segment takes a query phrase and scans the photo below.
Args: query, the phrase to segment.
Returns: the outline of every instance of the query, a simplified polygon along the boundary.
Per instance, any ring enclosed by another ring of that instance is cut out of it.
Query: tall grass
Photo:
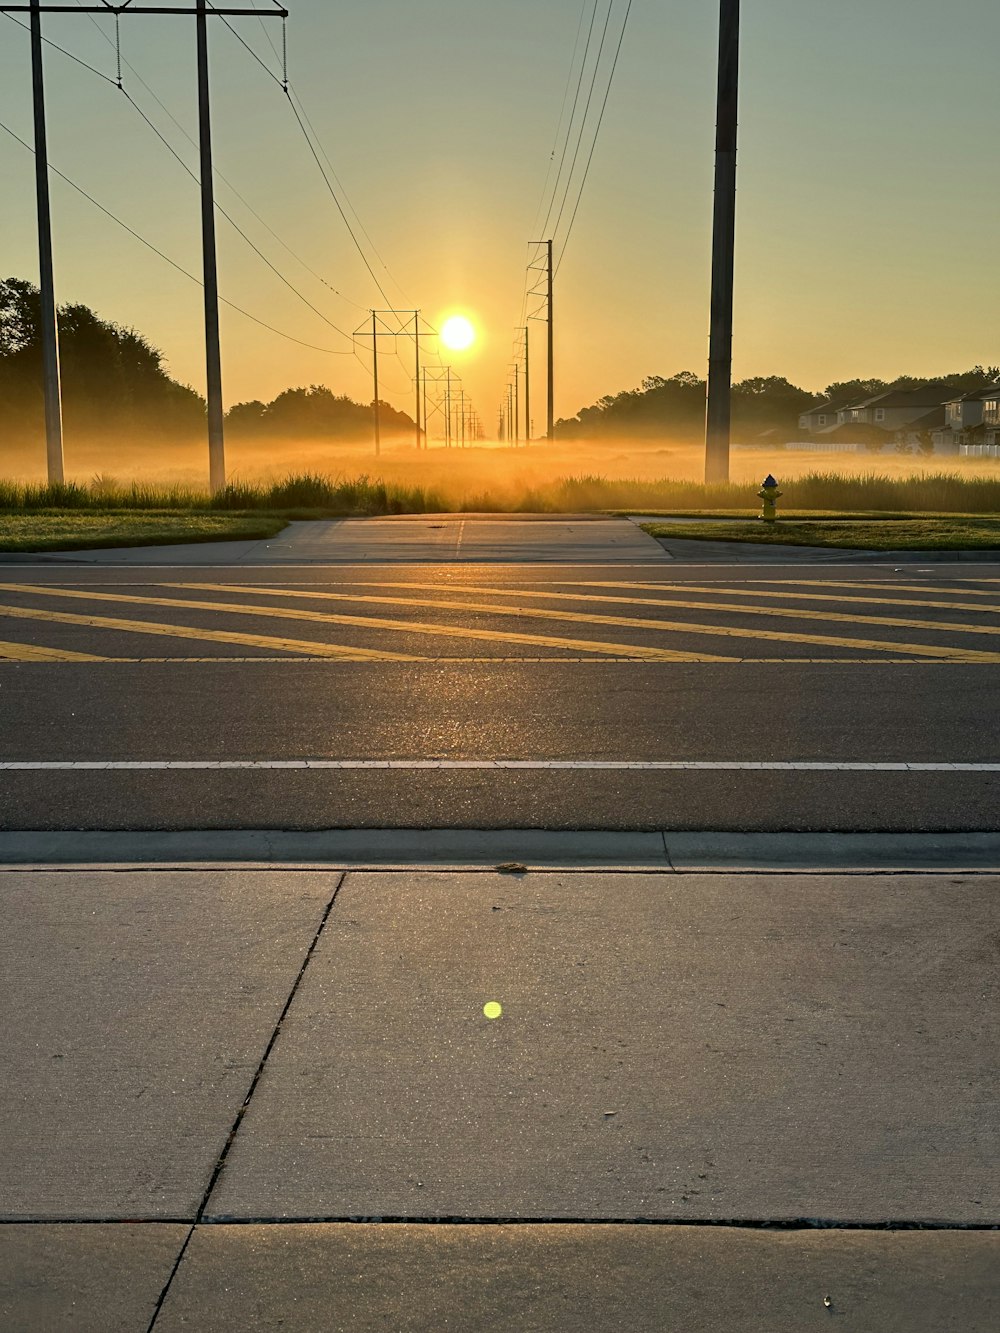
[[[469,512],[560,512],[726,510],[752,510],[757,506],[755,482],[705,485],[681,479],[611,479],[598,475],[580,475],[539,482],[489,486],[478,491],[405,484],[367,476],[343,477],[306,473],[267,483],[234,482],[214,496],[194,487],[120,483],[112,477],[96,476],[88,485],[74,482],[54,486],[0,481],[0,512],[21,513],[45,510],[160,510],[266,512],[302,517]],[[800,510],[990,514],[1000,512],[1000,477],[923,472],[898,477],[877,473],[813,472],[783,484],[783,506]]]

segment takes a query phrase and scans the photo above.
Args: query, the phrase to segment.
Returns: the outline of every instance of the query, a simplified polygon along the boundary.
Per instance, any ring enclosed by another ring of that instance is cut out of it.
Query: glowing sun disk
[[[448,317],[441,330],[440,337],[444,346],[451,350],[459,351],[467,349],[475,340],[475,331],[471,323],[466,317],[459,315]]]

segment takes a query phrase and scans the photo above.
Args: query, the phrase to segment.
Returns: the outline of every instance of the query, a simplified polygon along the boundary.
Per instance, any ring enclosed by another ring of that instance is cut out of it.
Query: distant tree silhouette
[[[650,376],[643,380],[640,388],[605,397],[592,406],[581,409],[577,417],[557,422],[557,434],[565,438],[636,437],[657,437],[694,440],[703,434],[705,416],[706,382],[691,371],[683,371],[669,378]],[[781,377],[752,377],[733,386],[733,434],[749,439],[769,431],[793,430],[800,412],[816,396]]]
[[[345,395],[336,395],[325,385],[286,389],[269,404],[256,400],[234,405],[226,416],[227,425],[233,438],[258,438],[356,440],[366,437],[372,430],[372,405],[356,402]],[[388,437],[395,435],[413,435],[414,419],[380,400],[381,431]]]
[[[67,435],[88,433],[188,439],[204,430],[205,403],[194,390],[173,380],[164,369],[162,354],[136,331],[103,320],[87,307],[76,303],[59,309],[59,334],[64,420]],[[0,431],[10,439],[37,437],[43,429],[43,406],[41,382],[41,308],[39,290],[25,279],[9,278],[0,282]]]
[[[822,397],[831,399],[838,403],[852,401],[859,401],[885,391],[890,387],[889,382],[876,378],[835,382],[827,386],[823,392]]]

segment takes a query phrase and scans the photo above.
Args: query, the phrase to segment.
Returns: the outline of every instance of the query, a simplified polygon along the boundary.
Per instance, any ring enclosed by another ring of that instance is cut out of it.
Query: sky
[[[999,361],[995,240],[1000,211],[996,137],[1000,116],[1000,5],[980,0],[746,0],[743,6],[734,375],[784,375],[809,390],[855,376],[925,375]],[[528,242],[537,237],[565,94],[576,86],[571,58],[582,14],[585,33],[593,0],[287,0],[289,77],[336,171],[338,193],[390,305],[419,309],[432,326],[457,310],[471,317],[480,335],[469,353],[447,354],[489,429],[495,424],[523,299]],[[572,235],[563,247],[575,183],[556,240],[555,344],[557,417],[658,374],[706,373],[718,7],[716,0],[633,0],[613,87]],[[385,304],[332,199],[280,86],[216,18],[210,36],[216,167],[292,251],[291,255],[220,181],[216,198],[317,313],[290,290],[220,216],[220,292],[268,324],[324,351],[304,348],[223,307],[223,368],[226,405],[317,382],[366,402],[372,397],[370,358],[349,336]],[[118,89],[49,47],[45,52],[50,161],[185,270],[200,273],[199,190]],[[52,191],[57,299],[88,304],[106,318],[139,329],[163,350],[171,374],[204,390],[202,291],[55,178]],[[191,136],[198,134],[193,20],[149,15],[121,18],[122,54]],[[0,131],[0,273],[38,279],[31,154]],[[0,122],[32,141],[28,34],[0,16]],[[108,75],[115,73],[112,20],[72,14],[47,17],[44,34]],[[383,340],[381,396],[412,412],[412,342]],[[195,171],[196,152],[126,66],[124,87]],[[534,433],[544,431],[544,322],[531,322]],[[277,68],[262,22],[248,17],[232,23],[265,63]],[[605,81],[600,76],[574,182],[579,180]],[[613,0],[608,43],[615,41],[628,0]],[[281,50],[281,22],[267,20],[273,42]],[[609,0],[597,0],[598,32]]]

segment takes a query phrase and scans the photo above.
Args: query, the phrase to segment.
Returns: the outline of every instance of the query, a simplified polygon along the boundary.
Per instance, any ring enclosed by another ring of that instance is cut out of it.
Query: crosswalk
[[[854,663],[911,664],[1000,663],[1000,591],[990,579],[954,579],[944,582],[783,578],[690,583],[567,578],[542,583],[498,577],[496,581],[382,577],[373,571],[362,579],[339,572],[318,583],[231,582],[178,579],[137,584],[106,582],[0,582],[0,664],[37,663],[53,664],[275,662],[519,662],[685,664]]]

